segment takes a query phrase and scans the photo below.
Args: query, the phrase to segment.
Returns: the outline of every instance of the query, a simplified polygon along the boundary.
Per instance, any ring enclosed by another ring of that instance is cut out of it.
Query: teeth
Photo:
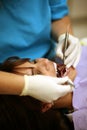
[[[57,72],[57,65],[58,64],[54,63],[54,67],[56,72]]]

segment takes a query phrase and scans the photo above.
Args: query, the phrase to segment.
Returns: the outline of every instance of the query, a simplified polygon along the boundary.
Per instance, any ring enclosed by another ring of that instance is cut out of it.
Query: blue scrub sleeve
[[[60,19],[69,14],[69,10],[67,2],[67,0],[50,0],[51,14],[51,19],[53,20]]]

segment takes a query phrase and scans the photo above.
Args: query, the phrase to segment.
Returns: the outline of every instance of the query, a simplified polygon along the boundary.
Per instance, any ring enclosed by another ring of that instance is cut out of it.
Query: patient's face
[[[33,75],[37,74],[48,75],[52,76],[56,76],[55,65],[54,67],[54,62],[51,61],[47,59],[43,58],[38,58],[40,59],[35,60],[35,62],[27,62],[21,65],[19,65],[15,67],[15,71],[16,71],[21,74]]]
[[[37,59],[33,62],[26,62],[20,65],[16,66],[14,70],[18,73],[24,75],[25,74],[30,75],[34,75],[39,74],[51,76],[56,77],[57,76],[56,73],[56,63],[53,62],[47,59],[43,58],[38,58],[40,59]],[[63,75],[66,76],[66,75],[73,81],[76,76],[76,70],[72,67],[71,67],[66,71],[68,72]]]

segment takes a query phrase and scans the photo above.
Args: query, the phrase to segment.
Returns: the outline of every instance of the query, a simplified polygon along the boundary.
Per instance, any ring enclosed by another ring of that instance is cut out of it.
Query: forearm
[[[24,84],[24,80],[23,76],[21,76],[10,73],[0,71],[0,94],[7,94],[16,95],[20,95],[20,94],[22,91]]]
[[[53,21],[52,24],[52,36],[54,40],[55,38],[56,42],[58,40],[58,36],[59,36],[64,33],[66,32],[68,26],[69,28],[69,30],[68,30],[70,34],[73,34],[71,23],[69,16],[66,16],[62,19]]]

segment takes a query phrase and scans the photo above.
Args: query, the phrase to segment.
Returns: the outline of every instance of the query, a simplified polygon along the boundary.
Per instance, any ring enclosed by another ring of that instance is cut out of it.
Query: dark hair
[[[31,97],[27,96],[23,96],[7,95],[0,95],[0,130],[4,129],[15,130],[46,130],[44,129],[53,130],[74,130],[73,125],[73,123],[69,121],[69,119],[62,113],[61,109],[51,109],[44,113],[41,112],[41,102]],[[0,70],[12,73],[15,66],[20,65],[31,60],[28,58],[22,58],[24,59],[17,57],[11,57],[7,59],[2,63],[0,65]]]
[[[29,61],[31,60],[28,58],[20,58],[17,56],[12,56],[14,57],[10,57],[6,59],[3,63],[0,63],[0,70],[7,72],[11,72],[12,73],[15,67]]]

